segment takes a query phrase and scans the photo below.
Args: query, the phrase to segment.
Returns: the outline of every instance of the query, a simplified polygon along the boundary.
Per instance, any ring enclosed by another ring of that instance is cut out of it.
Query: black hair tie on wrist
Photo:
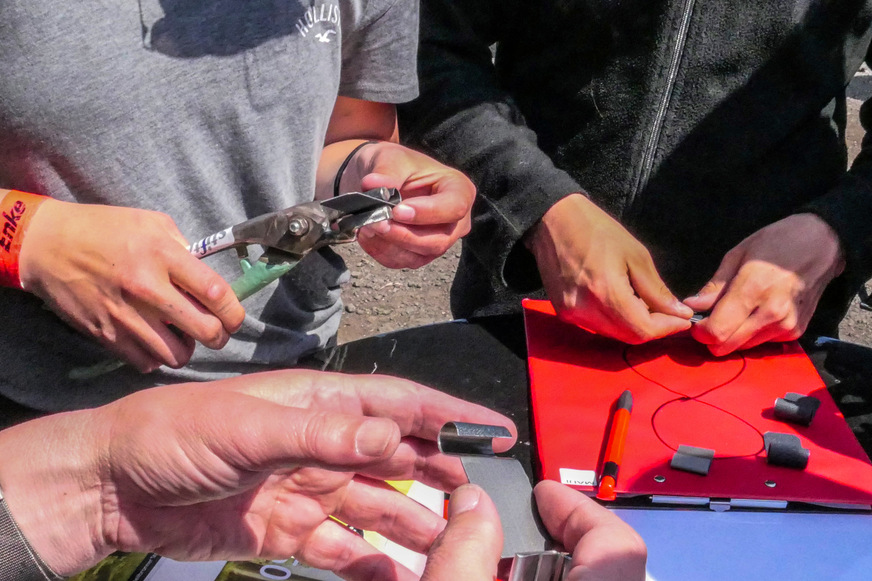
[[[340,183],[344,171],[356,153],[365,146],[371,144],[380,143],[376,140],[369,140],[357,145],[348,155],[338,169],[334,180],[333,197],[336,197],[340,195]]]

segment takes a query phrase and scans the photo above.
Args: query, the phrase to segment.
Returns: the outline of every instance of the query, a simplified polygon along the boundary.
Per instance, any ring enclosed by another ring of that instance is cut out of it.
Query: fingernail
[[[678,310],[681,315],[690,318],[694,313],[692,308],[679,301],[678,302],[677,298],[674,304],[676,309]]]
[[[218,300],[222,298],[225,292],[226,287],[218,284],[212,284],[207,290],[206,294],[208,299],[213,300]]]
[[[355,449],[357,453],[371,457],[382,457],[394,438],[397,428],[396,424],[391,420],[384,418],[369,418],[361,424],[357,431],[355,438]]]
[[[358,237],[366,239],[372,239],[375,235],[371,227],[367,226],[368,227],[361,228],[358,232]]]
[[[392,213],[393,218],[399,221],[409,222],[413,220],[415,216],[415,209],[412,207],[402,203],[393,208]]]
[[[389,220],[383,220],[385,221],[375,222],[368,227],[371,228],[373,233],[378,233],[383,235],[388,233],[391,228]]]
[[[474,509],[478,504],[481,498],[481,489],[476,486],[467,484],[459,487],[451,494],[449,505],[449,517],[457,515]]]

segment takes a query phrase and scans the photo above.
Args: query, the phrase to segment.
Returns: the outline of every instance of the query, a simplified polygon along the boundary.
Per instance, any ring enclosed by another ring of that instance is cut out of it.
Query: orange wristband
[[[22,289],[19,272],[19,257],[21,248],[29,223],[46,197],[34,194],[12,190],[7,193],[0,203],[0,286]]]

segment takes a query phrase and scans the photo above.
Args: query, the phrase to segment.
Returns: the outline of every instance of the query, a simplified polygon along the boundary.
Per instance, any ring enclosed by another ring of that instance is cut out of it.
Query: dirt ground
[[[451,316],[448,299],[448,293],[460,253],[459,241],[449,252],[422,268],[415,270],[406,269],[394,270],[383,267],[361,250],[356,243],[333,248],[344,257],[351,274],[351,282],[343,290],[345,311],[338,338],[340,343],[394,330],[450,320]]]
[[[418,270],[393,270],[382,267],[354,244],[336,248],[345,259],[351,274],[351,281],[344,289],[345,311],[338,342],[342,343],[377,334],[451,319],[448,298],[448,292],[460,253],[459,242],[447,253],[430,264]],[[850,160],[858,153],[863,134],[857,119],[860,101],[872,95],[872,74],[864,69],[850,86],[847,136]],[[841,339],[872,346],[872,312],[861,309],[856,298],[840,329]]]

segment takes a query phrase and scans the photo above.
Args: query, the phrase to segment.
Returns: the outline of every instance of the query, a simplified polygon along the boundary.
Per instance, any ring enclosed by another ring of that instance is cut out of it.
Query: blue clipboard
[[[652,581],[733,581],[741,579],[765,579],[769,581],[799,581],[825,579],[829,581],[855,581],[872,579],[872,514],[738,511],[717,512],[710,510],[678,509],[646,509],[625,508],[613,510],[643,537],[648,547],[648,579]]]

